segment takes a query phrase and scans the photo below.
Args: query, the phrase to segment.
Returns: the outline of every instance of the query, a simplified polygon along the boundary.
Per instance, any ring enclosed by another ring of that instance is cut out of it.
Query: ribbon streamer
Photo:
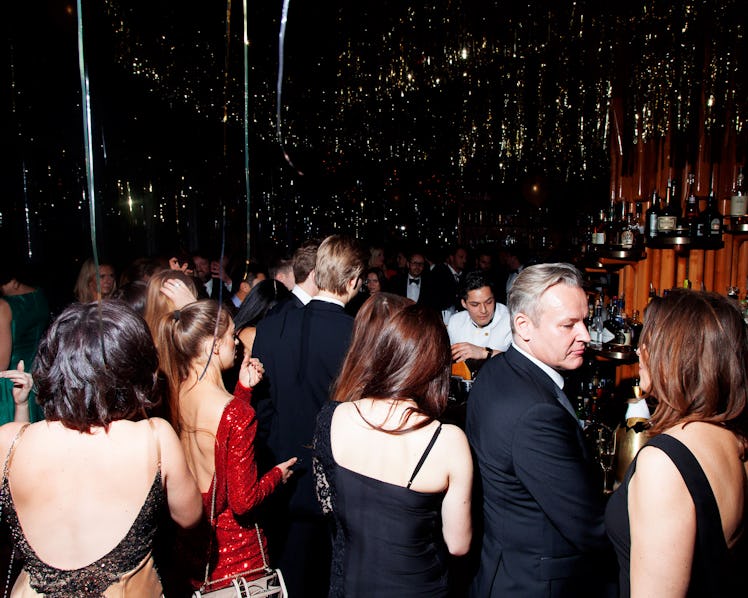
[[[284,54],[285,38],[287,19],[290,0],[284,0],[281,19],[279,35],[279,45],[278,70],[276,90],[277,90],[276,107],[276,117],[277,139],[279,143],[284,157],[289,166],[295,170],[301,177],[304,173],[298,170],[291,160],[289,155],[286,150],[284,143],[281,129],[282,119],[281,115],[282,97],[282,87],[284,68]]]
[[[245,278],[246,278],[250,261],[251,247],[250,243],[251,235],[251,214],[250,191],[249,164],[249,94],[248,83],[249,79],[248,48],[249,43],[248,32],[247,0],[243,0],[243,49],[244,71],[244,161],[246,216],[246,243]]]
[[[99,327],[100,331],[99,338],[101,346],[102,358],[105,366],[107,362],[104,344],[103,317],[101,311],[101,282],[99,268],[99,259],[96,241],[96,206],[94,184],[93,157],[93,147],[91,129],[91,118],[89,80],[84,54],[82,4],[81,0],[77,0],[77,21],[78,57],[82,102],[82,112],[85,158],[92,250],[94,264],[96,275],[96,282],[99,310]]]

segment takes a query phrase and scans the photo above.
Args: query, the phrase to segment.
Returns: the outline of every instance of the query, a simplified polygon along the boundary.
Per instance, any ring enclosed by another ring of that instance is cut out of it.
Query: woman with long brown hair
[[[263,552],[267,551],[265,539],[256,523],[255,507],[289,477],[295,458],[282,463],[260,477],[255,461],[254,442],[257,426],[254,410],[251,405],[251,388],[262,378],[262,363],[246,354],[240,369],[239,381],[232,396],[224,387],[221,372],[234,365],[235,346],[234,325],[227,311],[211,300],[199,300],[165,316],[158,330],[158,348],[161,364],[169,382],[172,417],[186,455],[188,465],[202,493],[204,509],[214,528],[209,572],[210,590],[231,584],[231,576],[243,574],[250,578],[262,576]]]
[[[650,442],[639,452],[620,487],[609,500],[605,523],[619,557],[621,596],[670,598],[688,596],[712,596],[721,598],[745,595],[745,556],[737,558],[745,521],[748,468],[745,461],[748,432],[748,334],[741,314],[731,300],[715,293],[678,290],[652,302],[647,309],[639,345],[640,387],[659,402],[651,419]],[[736,584],[736,573],[744,577]]]
[[[447,592],[447,555],[467,553],[471,538],[470,506],[471,502],[472,462],[467,441],[461,429],[437,421],[446,407],[451,357],[448,338],[440,317],[431,310],[381,292],[365,303],[358,315],[352,343],[336,385],[332,401],[321,410],[315,440],[315,470],[318,494],[324,510],[333,514],[338,528],[333,549],[330,596],[445,596]]]

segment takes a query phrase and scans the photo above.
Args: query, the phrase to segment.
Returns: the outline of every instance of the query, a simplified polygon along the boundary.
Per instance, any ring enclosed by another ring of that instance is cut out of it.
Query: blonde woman
[[[99,263],[98,272],[93,259],[89,258],[82,265],[78,275],[74,289],[74,294],[78,303],[86,303],[100,299],[110,298],[117,288],[114,267],[108,263]],[[101,281],[97,284],[97,278]]]

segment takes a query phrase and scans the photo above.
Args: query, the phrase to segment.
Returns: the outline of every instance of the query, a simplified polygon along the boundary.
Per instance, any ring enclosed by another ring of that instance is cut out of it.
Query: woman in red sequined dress
[[[181,439],[189,466],[201,490],[205,512],[209,519],[214,511],[213,522],[215,533],[212,543],[209,577],[211,590],[229,585],[231,576],[247,572],[246,578],[261,577],[263,562],[261,550],[267,551],[264,535],[257,531],[253,509],[290,476],[294,458],[278,465],[260,477],[255,463],[254,442],[257,426],[254,410],[250,403],[251,389],[262,377],[263,367],[259,361],[246,356],[240,368],[239,379],[233,397],[224,387],[221,372],[234,364],[235,349],[234,326],[228,313],[211,300],[202,300],[190,304],[164,318],[159,329],[159,349],[161,366],[169,381],[175,427]]]

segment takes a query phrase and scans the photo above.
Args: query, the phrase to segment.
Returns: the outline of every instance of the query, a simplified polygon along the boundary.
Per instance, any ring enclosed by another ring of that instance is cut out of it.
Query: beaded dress
[[[202,495],[205,514],[210,517],[214,483],[216,485],[215,500],[215,533],[209,580],[213,581],[262,568],[263,564],[257,532],[255,528],[256,517],[252,510],[276,489],[282,479],[282,471],[276,466],[262,476],[258,477],[254,446],[257,424],[255,412],[250,403],[252,390],[237,383],[233,399],[225,406],[216,435],[215,464],[215,478],[207,492]],[[217,589],[231,582],[211,584],[210,589]],[[267,548],[264,534],[259,534],[267,556]],[[246,576],[250,578],[260,577],[262,573]]]
[[[7,475],[15,446],[26,427],[23,427],[17,436],[6,460],[0,496],[3,518],[7,521],[16,551],[23,562],[23,569],[16,582],[10,595],[13,598],[22,598],[43,595],[48,598],[60,598],[72,596],[97,596],[125,598],[158,597],[162,595],[162,587],[154,566],[151,552],[158,514],[165,497],[161,476],[160,464],[148,494],[136,518],[124,538],[108,553],[87,566],[72,570],[55,568],[43,562],[28,543],[18,520]]]

